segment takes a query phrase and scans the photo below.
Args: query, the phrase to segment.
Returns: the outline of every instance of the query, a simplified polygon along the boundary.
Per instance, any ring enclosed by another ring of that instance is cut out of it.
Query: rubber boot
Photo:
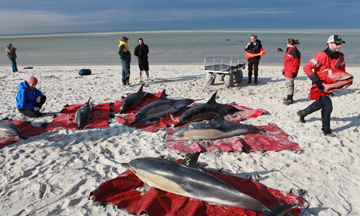
[[[257,78],[259,77],[255,76],[255,80],[254,83],[257,84]]]
[[[287,97],[285,101],[283,102],[287,105],[289,105],[293,103],[293,95],[287,95]]]
[[[129,76],[126,80],[126,85],[130,85],[129,80]]]
[[[251,83],[252,72],[248,72],[248,83]]]
[[[122,80],[123,85],[126,85],[126,80]]]

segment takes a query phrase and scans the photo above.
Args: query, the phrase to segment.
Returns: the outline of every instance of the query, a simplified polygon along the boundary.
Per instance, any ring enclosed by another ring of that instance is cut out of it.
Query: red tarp
[[[159,100],[160,96],[161,96],[161,92],[159,92],[155,94],[147,94],[144,99],[144,102],[138,107],[126,112],[127,113],[137,113],[140,109],[146,105],[155,101]],[[122,105],[125,98],[124,98],[120,101],[116,101],[113,103],[115,104],[110,107],[113,112],[119,113],[121,110]]]
[[[13,120],[9,121],[16,125],[21,132],[23,136],[28,137],[32,137],[38,135],[47,131],[45,128],[41,127],[37,127],[30,124],[28,122],[15,120]],[[19,140],[21,140],[17,138],[13,138],[9,139],[0,139],[0,148],[2,148],[9,144],[10,144]]]
[[[65,106],[61,112],[57,114],[57,115],[49,125],[48,124],[47,130],[62,129],[67,128],[65,129],[73,130],[77,129],[77,125],[75,121],[75,114],[77,110],[78,109],[82,106],[84,106],[84,104],[73,104],[75,105],[71,105]],[[110,112],[110,104],[108,103],[102,103],[95,106],[94,106],[91,112],[90,120],[89,124],[84,127],[86,128],[107,127],[108,125],[109,116]]]
[[[176,150],[180,152],[188,153],[201,152],[213,152],[218,151],[223,152],[242,151],[242,147],[246,152],[259,151],[277,151],[286,150],[299,151],[303,151],[297,143],[293,142],[288,139],[289,135],[287,134],[278,127],[270,124],[265,126],[256,126],[260,129],[264,130],[266,133],[245,134],[243,138],[237,137],[233,137],[215,140],[197,141],[193,142],[179,141],[171,141],[167,142],[167,148]],[[168,137],[175,132],[176,128],[171,128],[167,128],[167,133],[166,137]]]
[[[138,186],[143,187],[144,183],[134,174],[128,170],[115,178],[102,183],[99,187],[90,193],[89,197],[94,196],[95,200],[103,204],[114,204],[123,209],[127,210],[129,213],[138,215],[145,211],[150,216],[175,215],[202,215],[217,216],[221,215],[232,216],[230,215],[242,216],[246,215],[253,216],[258,216],[263,215],[245,209],[228,206],[211,205],[197,199],[185,197],[156,189],[151,187],[144,195],[138,191],[133,189]],[[264,205],[268,207],[284,204],[295,204],[304,205],[304,201],[298,196],[267,187],[257,182],[229,175],[220,174],[201,168],[206,172],[220,179],[229,184],[238,190],[256,199]],[[287,212],[286,216],[294,216],[302,214],[301,210],[298,207]]]
[[[181,116],[186,110],[190,108],[191,107],[188,107],[178,112],[173,114],[173,119],[168,115],[165,117],[161,117],[159,122],[143,125],[134,126],[138,129],[141,129],[148,132],[154,132],[159,130],[168,126],[175,125],[179,120]],[[252,109],[242,106],[240,106],[236,104],[226,104],[228,105],[232,105],[241,111],[238,112],[232,115],[229,115],[225,117],[225,119],[236,122],[245,120],[250,118],[254,118],[259,116],[266,112],[265,111],[260,109]],[[116,119],[119,123],[127,126],[131,128],[130,123],[134,121],[135,117],[135,114],[129,114],[124,116],[118,117]]]

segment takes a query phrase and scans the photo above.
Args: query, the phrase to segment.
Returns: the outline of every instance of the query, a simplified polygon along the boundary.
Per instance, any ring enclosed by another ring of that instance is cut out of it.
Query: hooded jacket
[[[28,86],[26,81],[23,82],[19,84],[19,89],[17,93],[16,100],[16,107],[19,108],[29,110],[33,110],[36,102],[36,98],[39,96],[43,96],[42,92],[36,88],[32,89]]]
[[[9,48],[8,45],[5,49],[6,55],[7,53],[8,58],[17,58],[16,52],[16,48],[15,47]]]
[[[130,50],[128,46],[127,42],[126,42],[122,40],[121,39],[119,45],[118,54],[119,54],[121,59],[126,61],[131,62],[131,55]]]
[[[284,67],[283,72],[285,77],[292,78],[296,78],[299,70],[301,58],[301,54],[295,45],[292,47],[288,47],[284,57]]]
[[[245,47],[245,51],[247,51],[247,52],[255,54],[260,53],[262,46],[262,45],[260,40],[256,39],[256,45],[252,42],[251,42],[247,49]],[[253,58],[258,58],[258,59],[262,58],[260,56],[257,56]]]

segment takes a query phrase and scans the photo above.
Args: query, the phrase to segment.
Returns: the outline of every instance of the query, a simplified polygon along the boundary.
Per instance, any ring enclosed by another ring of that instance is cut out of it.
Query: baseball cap
[[[334,43],[338,45],[342,43],[345,43],[339,35],[332,35],[328,38],[327,43]]]

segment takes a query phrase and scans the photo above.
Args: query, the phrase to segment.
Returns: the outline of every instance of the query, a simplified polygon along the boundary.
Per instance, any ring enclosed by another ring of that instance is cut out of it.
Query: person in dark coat
[[[151,80],[149,76],[149,66],[148,57],[149,49],[147,45],[145,44],[144,43],[142,38],[139,38],[138,41],[139,45],[136,46],[134,50],[134,55],[138,57],[138,64],[140,72],[139,73],[140,82],[144,82],[142,80],[142,71],[145,71],[146,75],[148,80]]]
[[[257,84],[258,72],[258,67],[261,56],[255,56],[255,57],[248,59],[248,83],[251,83],[251,79],[254,69],[255,84]],[[245,52],[246,51],[250,53],[256,54],[260,53],[262,46],[261,41],[257,39],[257,35],[253,34],[252,36],[251,34],[251,42],[249,42],[245,48]]]

